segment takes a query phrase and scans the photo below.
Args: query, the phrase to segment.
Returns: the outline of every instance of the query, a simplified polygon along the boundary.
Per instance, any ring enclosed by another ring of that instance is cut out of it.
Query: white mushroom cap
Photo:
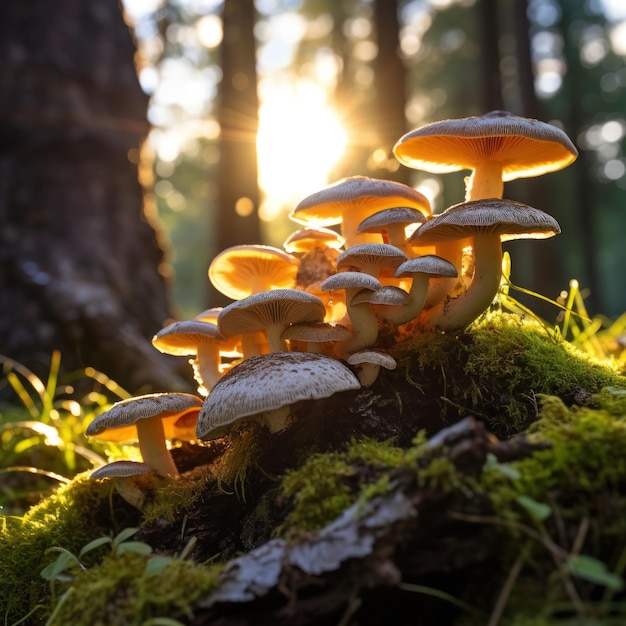
[[[288,410],[281,410],[299,401],[326,398],[338,392],[360,388],[359,382],[352,372],[338,360],[317,354],[302,352],[280,352],[252,357],[241,362],[223,376],[204,403],[198,419],[197,436],[203,439],[215,439],[227,433],[240,421],[257,416],[265,419],[271,431],[276,432],[285,428],[289,419]]]
[[[202,399],[191,394],[174,392],[150,394],[130,398],[117,402],[108,410],[98,416],[91,422],[86,431],[87,436],[107,441],[124,441],[137,440],[144,461],[156,472],[163,475],[174,475],[178,474],[165,443],[167,439],[172,439],[188,433],[188,427],[182,428],[176,424],[185,416],[198,414],[202,405]]]
[[[92,471],[89,476],[90,479],[119,478],[127,478],[135,476],[147,475],[153,471],[147,464],[128,460],[115,461],[99,467]]]
[[[375,277],[382,275],[392,275],[397,267],[403,262],[407,260],[407,255],[400,249],[390,244],[376,243],[363,243],[351,247],[342,252],[337,259],[336,265],[339,272],[346,271],[358,271],[368,273]]]
[[[300,342],[306,344],[306,351],[311,352],[320,352],[324,343],[332,343],[338,341],[346,341],[351,338],[352,334],[350,330],[343,325],[323,322],[305,323],[294,324],[286,328],[282,334],[282,339],[292,342]]]
[[[221,333],[228,337],[235,335],[264,331],[266,332],[271,352],[285,351],[284,343],[280,337],[285,328],[291,324],[307,322],[319,322],[324,320],[326,309],[323,302],[315,296],[309,293],[294,289],[274,289],[255,294],[226,306],[218,316],[218,326]]]
[[[342,179],[304,198],[291,212],[290,218],[297,222],[311,226],[325,226],[341,224],[341,230],[348,247],[360,242],[380,242],[380,235],[357,235],[357,225],[370,215],[380,210],[396,206],[408,206],[416,208],[428,216],[431,212],[429,200],[414,189],[401,183],[362,176],[354,176]]]
[[[400,249],[408,256],[413,256],[413,251],[410,245],[407,241],[407,234],[406,230],[408,226],[413,225],[417,227],[427,221],[429,216],[418,210],[410,207],[393,207],[375,213],[361,222],[358,226],[357,233],[380,233],[383,237],[383,242],[393,245]]]
[[[396,361],[390,354],[377,350],[362,350],[351,354],[346,361],[351,365],[359,366],[359,371],[357,375],[362,386],[367,387],[371,386],[377,378],[381,367],[391,370],[395,369],[397,365]]]

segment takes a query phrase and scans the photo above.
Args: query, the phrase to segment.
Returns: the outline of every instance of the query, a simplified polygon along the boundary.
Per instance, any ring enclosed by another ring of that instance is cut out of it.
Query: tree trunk
[[[152,348],[149,340],[169,316],[166,286],[159,270],[164,258],[155,230],[143,209],[143,194],[137,175],[140,145],[149,129],[146,120],[147,99],[139,87],[133,61],[135,47],[116,0],[94,2],[26,0],[5,5],[0,23],[0,57],[3,68],[0,85],[0,353],[46,376],[52,350],[60,350],[65,372],[91,365],[133,392],[145,386],[164,389],[180,383],[173,373],[172,362]]]
[[[258,112],[259,104],[257,92],[256,51],[254,33],[255,9],[253,0],[226,0],[223,9],[223,40],[221,46],[221,66],[223,77],[220,86],[220,99],[218,115],[221,130],[220,141],[220,159],[218,175],[218,210],[215,220],[215,232],[216,253],[230,246],[241,244],[258,244],[261,238],[258,216],[259,197],[256,141],[258,126]],[[230,301],[212,288],[209,300],[212,307],[225,304]]]
[[[406,71],[399,53],[399,25],[397,0],[375,0],[374,5],[374,17],[377,31],[378,53],[375,62],[375,74],[376,94],[378,113],[376,123],[378,127],[382,148],[386,151],[388,160],[385,168],[380,177],[408,184],[410,177],[410,168],[400,167],[393,155],[392,149],[396,142],[407,131],[405,114],[406,94]]]

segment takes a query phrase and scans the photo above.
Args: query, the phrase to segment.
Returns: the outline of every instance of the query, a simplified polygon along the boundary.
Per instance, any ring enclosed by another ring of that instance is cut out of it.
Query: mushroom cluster
[[[552,125],[497,110],[482,116],[437,122],[407,133],[393,148],[400,164],[432,172],[471,170],[463,201],[434,216],[427,198],[408,185],[361,176],[350,176],[304,198],[289,214],[300,226],[285,242],[282,249],[266,245],[237,245],[218,253],[207,270],[211,284],[234,302],[222,308],[205,310],[192,320],[177,321],[159,331],[152,340],[155,348],[167,354],[190,357],[199,395],[155,394],[120,402],[93,422],[86,434],[118,440],[122,434],[138,436],[144,464],[136,467],[165,475],[177,475],[164,443],[167,437],[186,436],[193,421],[196,439],[211,440],[225,435],[253,419],[277,433],[286,429],[294,418],[291,408],[298,401],[320,398],[374,384],[381,368],[393,369],[397,364],[381,337],[405,338],[418,333],[462,330],[489,308],[501,285],[502,241],[515,238],[547,238],[561,232],[557,220],[537,208],[502,198],[504,181],[559,170],[574,161],[578,151],[563,131]]]

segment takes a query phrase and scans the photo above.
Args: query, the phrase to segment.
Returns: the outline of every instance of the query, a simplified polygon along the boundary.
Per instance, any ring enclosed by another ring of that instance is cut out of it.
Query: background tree
[[[60,350],[65,371],[89,365],[104,372],[132,391],[145,387],[170,388],[180,385],[168,360],[151,347],[150,338],[170,315],[166,281],[159,271],[165,257],[149,211],[144,211],[142,190],[137,175],[140,145],[149,129],[146,119],[147,98],[139,87],[133,59],[135,47],[116,0],[76,3],[63,0],[53,3],[29,0],[4,7],[0,28],[0,54],[3,69],[0,84],[0,162],[2,186],[0,200],[0,352],[45,375],[52,350]]]

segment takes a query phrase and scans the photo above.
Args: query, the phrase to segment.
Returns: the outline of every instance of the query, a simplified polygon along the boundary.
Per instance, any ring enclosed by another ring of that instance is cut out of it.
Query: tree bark
[[[116,0],[103,0],[96,3],[76,0],[26,0],[5,5],[0,23],[0,56],[3,68],[0,83],[0,351],[45,377],[52,350],[60,350],[65,372],[91,365],[133,392],[145,387],[165,389],[181,384],[168,359],[151,347],[150,339],[170,315],[166,285],[159,269],[164,259],[157,232],[143,209],[143,191],[138,179],[139,148],[149,129],[146,119],[147,98],[139,86],[133,61],[135,46]]]

